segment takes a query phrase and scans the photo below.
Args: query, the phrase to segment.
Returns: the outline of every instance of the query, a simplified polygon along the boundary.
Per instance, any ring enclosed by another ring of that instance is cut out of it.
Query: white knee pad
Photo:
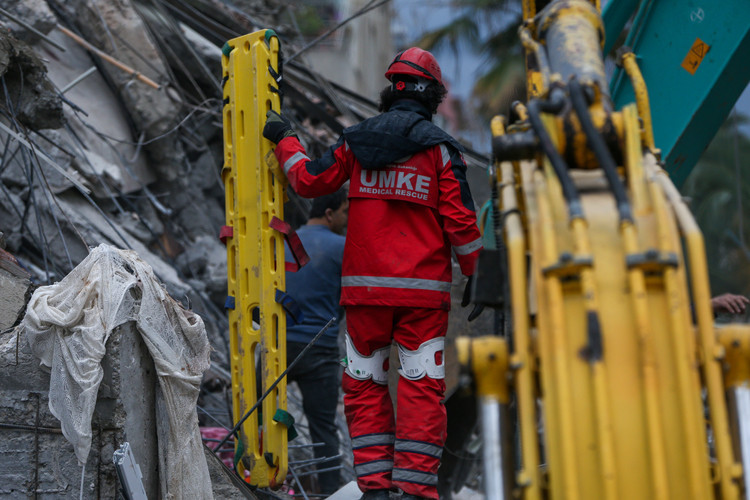
[[[353,378],[360,380],[366,380],[370,378],[376,383],[386,385],[388,380],[387,373],[384,366],[389,358],[390,349],[390,345],[376,350],[370,356],[365,356],[359,353],[354,346],[348,331],[345,336],[346,350],[346,373]]]
[[[436,354],[439,352],[444,352],[444,337],[439,337],[422,343],[417,350],[411,351],[398,344],[398,353],[401,364],[400,375],[410,380],[417,380],[427,376],[433,379],[445,379],[445,365],[444,354],[441,357],[441,361],[439,365],[436,362]]]

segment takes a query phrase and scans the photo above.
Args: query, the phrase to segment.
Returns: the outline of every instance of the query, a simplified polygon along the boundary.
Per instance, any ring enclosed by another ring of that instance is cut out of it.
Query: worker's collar
[[[424,117],[426,120],[431,121],[432,119],[432,115],[429,111],[423,104],[418,101],[411,99],[406,98],[395,101],[390,107],[389,111],[407,111],[414,112]]]

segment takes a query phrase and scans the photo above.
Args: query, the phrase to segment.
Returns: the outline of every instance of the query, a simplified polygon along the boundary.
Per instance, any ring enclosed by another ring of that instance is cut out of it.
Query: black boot
[[[401,498],[401,500],[427,500],[427,497],[423,497],[410,494],[406,493],[404,493]]]
[[[365,491],[363,495],[360,498],[360,500],[390,500],[390,494],[389,490],[385,489],[377,489],[375,490],[371,490]]]

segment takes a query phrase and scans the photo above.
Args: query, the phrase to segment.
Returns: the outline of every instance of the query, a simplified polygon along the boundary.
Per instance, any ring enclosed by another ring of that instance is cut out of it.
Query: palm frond
[[[496,114],[507,114],[510,105],[514,100],[523,99],[525,94],[525,67],[521,55],[511,55],[503,59],[492,67],[478,79],[472,91],[481,103],[480,111],[484,117],[490,117]]]
[[[429,51],[438,51],[444,48],[449,48],[455,51],[460,41],[466,42],[471,47],[479,47],[480,42],[479,33],[479,29],[472,16],[467,14],[456,19],[447,24],[436,29],[425,33],[414,44]]]

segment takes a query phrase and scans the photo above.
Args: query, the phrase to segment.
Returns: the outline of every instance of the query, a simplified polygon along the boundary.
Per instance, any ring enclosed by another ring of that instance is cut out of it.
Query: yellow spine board
[[[643,172],[652,157],[642,154],[641,133],[634,104],[622,110],[626,144],[624,168],[635,222],[620,222],[613,198],[601,170],[570,171],[579,189],[586,219],[571,222],[557,178],[546,163],[539,169],[534,162],[520,163],[522,197],[529,237],[530,273],[537,310],[534,348],[540,377],[543,424],[542,463],[547,463],[547,485],[551,499],[601,498],[642,499],[712,499],[716,493],[711,479],[712,461],[703,414],[701,374],[706,381],[722,498],[737,498],[735,467],[727,440],[726,409],[719,400],[723,394],[713,350],[715,345],[704,333],[695,338],[691,321],[685,263],[680,237],[686,223],[675,219],[675,202],[651,172]],[[588,354],[587,320],[593,310],[599,317],[603,349],[600,360]],[[706,262],[701,253],[690,255],[693,275],[703,282]],[[694,298],[700,318],[708,304],[707,285],[698,284],[699,292]],[[697,352],[700,345],[710,366],[701,366]],[[553,138],[556,128],[550,118],[544,121]],[[520,415],[522,432],[530,417]],[[566,252],[572,257],[566,262],[560,256]],[[513,293],[514,304],[524,299]],[[518,393],[519,403],[529,395]],[[530,391],[517,384],[520,393]],[[525,278],[511,275],[511,281]]]
[[[281,110],[278,94],[270,90],[277,85],[268,70],[269,65],[278,72],[278,38],[268,29],[229,40],[223,51],[222,66],[224,82],[223,96],[224,102],[223,115],[225,154],[222,176],[225,186],[226,224],[233,228],[233,235],[227,239],[228,277],[228,295],[234,298],[234,308],[228,310],[230,334],[233,410],[234,421],[238,422],[286,368],[286,318],[282,306],[275,301],[276,290],[285,290],[284,248],[282,235],[268,227],[273,216],[283,220],[283,208],[285,181],[274,178],[269,161],[276,161],[272,151],[272,143],[261,136],[268,109]],[[236,469],[250,484],[261,487],[275,487],[284,481],[288,469],[287,427],[273,420],[277,408],[286,411],[286,381],[282,380],[243,424],[239,432],[242,446],[236,442],[235,449],[243,453]],[[260,323],[258,329],[253,326],[253,311],[258,308]],[[256,369],[260,377],[260,385],[256,379]],[[259,395],[256,386],[262,388]]]

